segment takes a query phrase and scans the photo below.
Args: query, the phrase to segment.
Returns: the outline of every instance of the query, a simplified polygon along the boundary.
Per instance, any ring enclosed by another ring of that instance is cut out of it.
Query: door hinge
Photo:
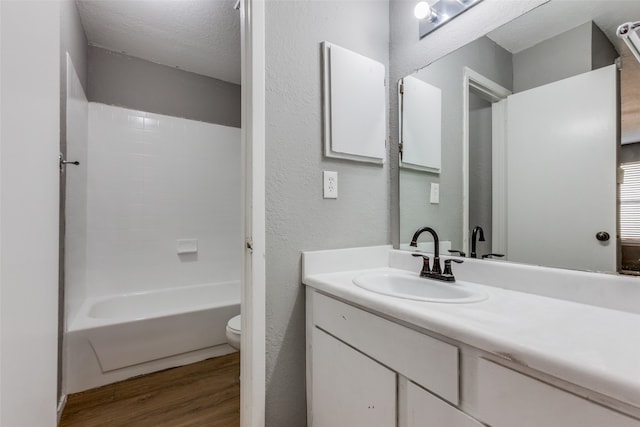
[[[400,85],[399,92],[400,94],[404,94],[404,85],[402,82]]]

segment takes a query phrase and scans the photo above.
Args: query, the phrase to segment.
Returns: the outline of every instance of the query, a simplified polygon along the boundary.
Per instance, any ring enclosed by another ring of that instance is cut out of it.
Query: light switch
[[[431,183],[430,186],[430,203],[433,204],[439,204],[439,183]]]

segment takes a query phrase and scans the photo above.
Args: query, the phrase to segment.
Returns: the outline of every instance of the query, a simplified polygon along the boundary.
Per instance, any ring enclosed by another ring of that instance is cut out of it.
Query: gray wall
[[[97,102],[150,112],[240,128],[241,118],[241,91],[239,85],[200,75],[92,46],[88,50],[88,84],[87,97],[90,102]]]
[[[67,66],[66,53],[69,53],[81,83],[86,93],[87,71],[87,41],[74,0],[63,0],[60,4],[60,41],[61,45],[60,54],[60,150],[66,158],[66,116]],[[60,229],[59,250],[59,278],[58,285],[59,289],[58,338],[58,400],[61,396],[62,389],[63,349],[62,345],[64,332],[64,282],[65,278],[64,273],[65,256],[64,247],[65,220],[66,174],[60,174]]]
[[[505,1],[485,1],[475,7],[421,40],[418,36],[418,22],[412,13],[416,1],[404,0],[391,0],[390,9],[390,96],[389,100],[391,113],[389,119],[391,177],[390,175],[391,197],[391,237],[394,245],[398,247],[400,239],[399,176],[398,167],[398,108],[396,83],[401,78],[425,66],[534,8],[549,1],[547,0]]]
[[[604,34],[593,22],[590,21],[513,55],[514,79],[514,92],[519,92],[583,73],[612,64],[617,56],[616,51]]]
[[[592,24],[588,22],[513,55],[514,79],[514,91],[519,92],[582,73],[591,70],[591,56]]]
[[[616,58],[620,56],[615,47],[595,23],[592,22],[592,70],[594,70],[613,64]]]
[[[487,37],[482,37],[423,69],[417,72],[414,76],[435,86],[442,90],[442,162],[440,174],[436,174],[400,169],[400,243],[408,243],[414,231],[421,226],[429,225],[434,227],[443,241],[451,241],[452,249],[462,249],[463,225],[462,172],[462,160],[463,74],[466,66],[506,88],[511,89],[513,80],[512,69],[512,55]],[[440,204],[430,204],[428,198],[430,182],[440,182]]]
[[[266,319],[266,371],[267,383],[266,406],[267,427],[296,427],[306,425],[305,376],[305,326],[304,289],[301,283],[301,251],[385,244],[389,243],[389,167],[345,161],[330,160],[323,157],[322,123],[321,42],[326,40],[374,59],[388,66],[389,48],[389,5],[386,0],[352,1],[337,0],[315,1],[266,1],[266,233],[267,296]],[[339,195],[338,200],[322,200],[322,170],[338,171]]]

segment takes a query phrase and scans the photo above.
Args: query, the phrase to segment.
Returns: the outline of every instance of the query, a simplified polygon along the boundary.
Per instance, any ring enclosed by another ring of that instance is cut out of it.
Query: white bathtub
[[[64,375],[66,393],[73,393],[154,371],[182,365],[233,352],[232,348],[226,344],[225,330],[228,319],[240,313],[240,281],[206,284],[133,294],[87,299],[69,326],[65,338],[66,363]]]

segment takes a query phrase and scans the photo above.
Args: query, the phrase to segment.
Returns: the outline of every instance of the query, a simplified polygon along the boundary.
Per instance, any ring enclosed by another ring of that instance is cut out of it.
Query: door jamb
[[[241,298],[241,349],[240,358],[242,383],[241,388],[241,427],[265,427],[265,392],[266,388],[265,369],[265,315],[266,284],[265,261],[265,190],[265,0],[242,0],[240,4],[242,59],[242,127],[243,193],[242,216],[244,220],[243,243],[243,264]]]

